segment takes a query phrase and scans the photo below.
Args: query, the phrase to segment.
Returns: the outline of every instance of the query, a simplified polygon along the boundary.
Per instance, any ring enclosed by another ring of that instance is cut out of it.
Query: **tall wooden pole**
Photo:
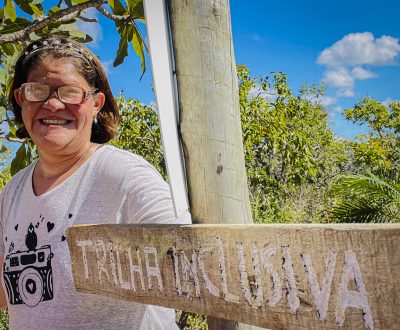
[[[178,88],[180,116],[180,129],[184,150],[191,215],[194,223],[252,223],[252,219],[248,191],[244,157],[239,104],[237,74],[232,39],[229,0],[168,0]],[[230,321],[208,318],[209,329],[249,329],[249,327]]]

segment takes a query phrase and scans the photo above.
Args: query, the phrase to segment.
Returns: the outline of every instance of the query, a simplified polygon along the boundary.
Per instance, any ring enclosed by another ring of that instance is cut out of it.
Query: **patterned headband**
[[[36,53],[47,49],[51,50],[52,49],[69,49],[73,52],[75,52],[84,58],[91,62],[93,62],[93,56],[82,48],[78,48],[76,44],[74,44],[71,42],[63,43],[59,40],[54,40],[50,41],[44,40],[41,43],[37,44],[36,43],[32,45],[31,50],[26,50],[24,53],[25,57],[24,59],[24,63],[29,58],[30,58]]]

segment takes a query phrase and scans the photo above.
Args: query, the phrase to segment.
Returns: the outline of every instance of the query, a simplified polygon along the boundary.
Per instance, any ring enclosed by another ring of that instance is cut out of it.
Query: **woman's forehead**
[[[58,58],[46,57],[40,62],[36,65],[33,68],[28,74],[27,81],[33,81],[54,83],[71,84],[82,84],[89,85],[84,77],[78,70],[76,66],[72,61],[67,58]]]

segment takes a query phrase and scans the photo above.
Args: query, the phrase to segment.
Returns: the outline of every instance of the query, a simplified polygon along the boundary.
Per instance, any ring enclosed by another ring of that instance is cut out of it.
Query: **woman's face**
[[[23,123],[29,135],[38,148],[40,153],[60,153],[66,155],[77,152],[90,145],[91,129],[94,118],[104,104],[104,93],[99,93],[86,99],[84,103],[72,105],[63,103],[54,92],[47,101],[41,102],[32,102],[25,99],[19,90],[15,90],[15,97],[21,108]],[[27,82],[37,82],[50,86],[53,91],[59,87],[68,85],[79,87],[85,91],[90,91],[92,88],[81,74],[77,70],[73,64],[66,59],[55,59],[51,57],[47,57],[28,74]]]

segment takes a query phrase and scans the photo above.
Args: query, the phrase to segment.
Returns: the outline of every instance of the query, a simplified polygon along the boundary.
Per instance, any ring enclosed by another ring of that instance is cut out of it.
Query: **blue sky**
[[[236,60],[237,64],[246,64],[254,75],[266,75],[271,72],[282,71],[287,74],[290,85],[295,92],[304,83],[311,84],[316,82],[325,81],[327,87],[327,96],[322,100],[330,114],[332,126],[336,134],[350,138],[362,133],[363,129],[345,121],[341,115],[342,110],[353,105],[367,95],[385,103],[400,99],[400,67],[399,63],[400,45],[400,26],[397,21],[400,10],[400,1],[391,0],[375,1],[348,1],[338,0],[329,2],[313,1],[253,1],[231,0],[231,17]],[[95,37],[95,42],[90,45],[94,52],[99,55],[108,72],[113,91],[117,95],[122,89],[126,97],[138,98],[145,103],[150,103],[155,100],[151,87],[150,62],[146,73],[140,81],[140,64],[132,49],[125,63],[117,68],[111,66],[118,47],[118,38],[113,24],[97,14],[101,24],[97,26],[90,25],[88,32]]]

